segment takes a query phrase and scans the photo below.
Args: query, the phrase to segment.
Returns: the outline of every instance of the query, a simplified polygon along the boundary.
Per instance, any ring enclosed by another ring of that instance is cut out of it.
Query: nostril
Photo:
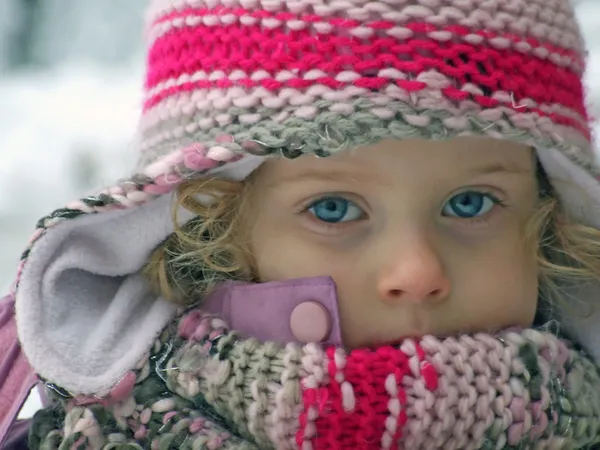
[[[432,300],[441,299],[445,297],[446,293],[443,288],[439,288],[431,291],[424,295],[420,295],[414,294],[417,296],[413,299],[425,300],[429,299]],[[389,289],[387,292],[387,298],[391,300],[394,299],[394,300],[399,299],[405,295],[407,295],[412,298],[412,297],[409,293],[404,291],[401,289]]]

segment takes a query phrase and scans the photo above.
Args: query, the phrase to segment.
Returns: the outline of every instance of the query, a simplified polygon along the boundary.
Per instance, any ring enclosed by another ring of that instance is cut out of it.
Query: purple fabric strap
[[[0,449],[18,448],[18,441],[22,441],[24,434],[25,422],[20,422],[14,427],[19,412],[32,389],[39,381],[25,357],[18,342],[14,312],[14,299],[11,295],[0,300]]]
[[[338,306],[336,285],[330,277],[312,277],[306,278],[253,284],[237,282],[225,282],[203,301],[201,308],[207,312],[221,317],[235,330],[244,337],[253,337],[263,341],[272,341],[284,344],[291,342],[299,342],[292,329],[291,322],[294,311],[299,305],[309,302],[315,302],[321,305],[328,316],[330,324],[330,330],[320,343],[336,346],[342,345],[342,339],[339,321]],[[302,319],[308,322],[297,325],[310,327],[310,316]]]

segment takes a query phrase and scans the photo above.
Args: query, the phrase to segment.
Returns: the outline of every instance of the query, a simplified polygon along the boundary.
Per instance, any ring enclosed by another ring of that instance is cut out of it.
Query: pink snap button
[[[296,306],[292,312],[290,319],[290,326],[292,333],[297,340],[303,343],[307,343],[311,342],[318,343],[323,341],[329,336],[331,329],[331,320],[330,315],[326,308],[318,302],[312,301],[307,301]]]

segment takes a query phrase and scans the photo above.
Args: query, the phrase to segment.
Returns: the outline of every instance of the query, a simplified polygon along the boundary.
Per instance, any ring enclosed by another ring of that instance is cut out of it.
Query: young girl
[[[138,169],[131,178],[42,218],[24,258],[15,291],[16,324],[24,356],[45,385],[51,402],[35,416],[28,435],[31,449],[483,449],[600,448],[600,193],[581,81],[584,64],[583,45],[569,0],[453,0],[155,1],[149,10],[149,55]]]

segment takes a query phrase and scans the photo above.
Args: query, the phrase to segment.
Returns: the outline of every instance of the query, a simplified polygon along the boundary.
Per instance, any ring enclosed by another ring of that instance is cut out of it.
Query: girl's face
[[[252,220],[251,242],[260,280],[267,281],[327,275],[337,283],[342,333],[345,345],[352,348],[388,343],[406,337],[430,334],[441,336],[460,332],[491,331],[510,326],[531,326],[536,308],[538,287],[535,251],[525,245],[526,226],[539,198],[532,151],[521,145],[487,139],[462,138],[444,142],[414,141],[384,141],[369,147],[323,159],[307,156],[294,160],[274,159],[265,163],[257,174],[251,200]]]

